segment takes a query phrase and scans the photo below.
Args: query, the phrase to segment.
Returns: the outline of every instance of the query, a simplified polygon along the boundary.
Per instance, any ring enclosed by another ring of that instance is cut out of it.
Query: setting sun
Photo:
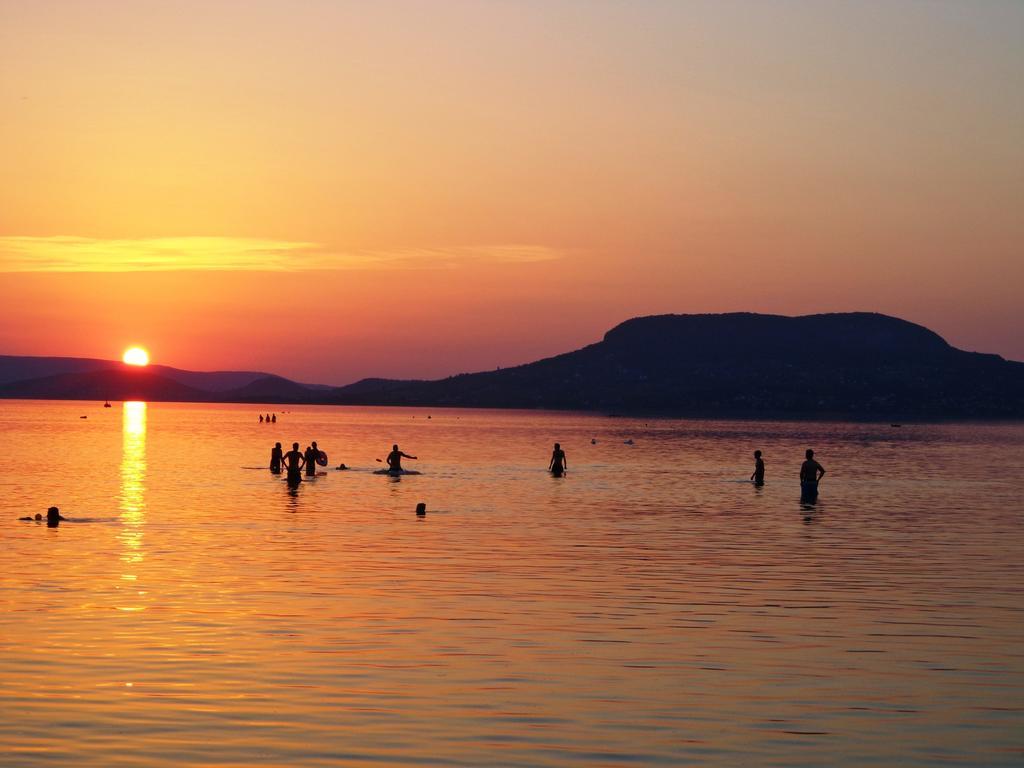
[[[149,362],[149,357],[148,353],[144,348],[138,347],[131,347],[124,352],[123,361],[125,364],[137,366],[146,366]]]

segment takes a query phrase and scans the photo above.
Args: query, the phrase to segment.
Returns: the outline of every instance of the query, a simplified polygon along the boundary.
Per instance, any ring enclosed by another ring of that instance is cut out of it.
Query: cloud
[[[564,252],[544,246],[522,245],[466,246],[334,252],[318,243],[251,238],[213,237],[184,237],[121,239],[99,239],[69,236],[30,237],[24,236],[0,236],[0,272],[121,272],[174,271],[293,271],[393,268],[451,268],[477,263],[508,264],[548,261],[564,257]]]

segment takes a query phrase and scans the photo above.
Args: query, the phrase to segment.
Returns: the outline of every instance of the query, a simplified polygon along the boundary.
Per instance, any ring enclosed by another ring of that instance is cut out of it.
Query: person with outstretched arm
[[[396,443],[387,457],[386,462],[388,466],[388,470],[396,474],[402,472],[401,459],[406,458],[416,460],[417,457],[405,453],[400,450]]]
[[[825,473],[825,469],[814,459],[814,451],[808,448],[805,453],[806,458],[801,467],[800,472],[801,494],[801,500],[807,502],[813,502],[817,499],[818,493],[818,483]]]

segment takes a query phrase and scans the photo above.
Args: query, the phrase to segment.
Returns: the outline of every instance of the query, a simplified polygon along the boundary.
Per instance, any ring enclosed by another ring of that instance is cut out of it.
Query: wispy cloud
[[[333,251],[317,243],[253,238],[211,237],[185,237],[122,239],[100,239],[66,236],[35,237],[17,236],[0,236],[0,272],[125,272],[148,271],[295,271],[382,268],[450,268],[476,263],[528,263],[554,260],[565,256],[562,251],[543,246],[518,244],[377,250]]]

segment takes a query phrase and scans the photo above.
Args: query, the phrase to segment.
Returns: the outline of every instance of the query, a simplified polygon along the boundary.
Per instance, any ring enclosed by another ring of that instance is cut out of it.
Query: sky
[[[928,326],[959,347],[1024,359],[1024,2],[1008,2],[730,2],[538,2],[345,2],[333,0],[75,0],[0,0],[0,353],[118,358],[131,343],[148,347],[153,362],[199,370],[256,368],[311,382],[342,384],[367,376],[425,378],[512,365],[584,346],[630,316],[665,313],[752,311],[792,315],[836,311],[881,311]]]

